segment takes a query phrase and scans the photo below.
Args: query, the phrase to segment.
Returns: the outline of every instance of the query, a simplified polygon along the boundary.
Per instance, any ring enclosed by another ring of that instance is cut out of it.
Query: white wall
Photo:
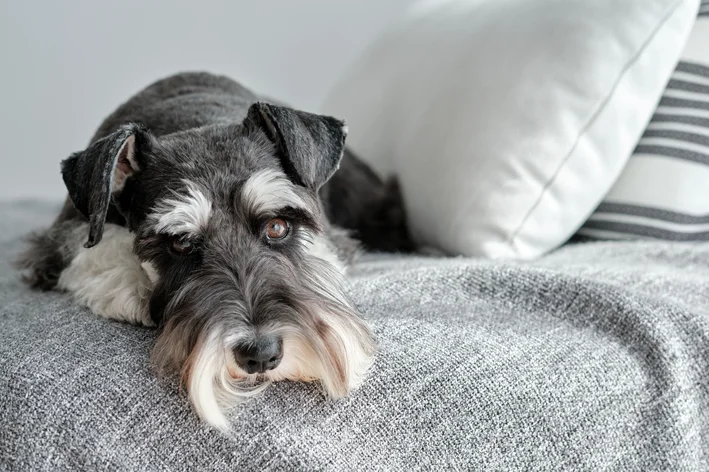
[[[0,2],[0,136],[3,147],[0,170],[0,199],[21,198],[62,199],[65,193],[59,172],[59,161],[74,151],[83,149],[102,119],[119,104],[148,83],[177,71],[199,69],[228,74],[260,92],[280,98],[305,109],[316,110],[335,79],[372,38],[399,17],[412,0],[185,0],[169,1],[123,0],[5,1]]]

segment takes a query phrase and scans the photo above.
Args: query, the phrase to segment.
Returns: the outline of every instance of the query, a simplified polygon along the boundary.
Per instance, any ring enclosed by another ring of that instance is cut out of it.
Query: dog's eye
[[[266,226],[266,236],[268,240],[279,240],[283,239],[288,235],[289,231],[289,225],[284,219],[278,218],[274,218],[269,220]]]
[[[180,237],[181,238],[174,238],[171,243],[171,248],[173,252],[179,255],[187,255],[193,252],[194,248],[194,244],[184,238]]]

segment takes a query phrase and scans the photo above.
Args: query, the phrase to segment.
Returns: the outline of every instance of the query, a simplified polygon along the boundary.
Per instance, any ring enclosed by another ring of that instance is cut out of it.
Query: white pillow
[[[368,47],[333,90],[323,110],[347,119],[350,131],[348,142],[360,156],[382,174],[395,173],[401,182],[412,232],[418,242],[455,254],[501,258],[534,258],[560,245],[579,228],[617,179],[647,123],[676,64],[697,13],[699,0],[441,0],[419,4],[402,22]]]
[[[579,235],[594,239],[630,239],[645,238],[684,241],[709,240],[709,0],[703,0],[700,15],[693,29],[678,65],[668,85],[651,121],[627,165],[599,207],[579,231]]]

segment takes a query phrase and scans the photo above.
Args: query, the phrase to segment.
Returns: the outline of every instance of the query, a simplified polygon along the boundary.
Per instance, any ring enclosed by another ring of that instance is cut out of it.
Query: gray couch
[[[709,244],[625,243],[572,244],[534,263],[496,262],[456,258],[369,256],[352,272],[351,293],[374,327],[381,349],[367,382],[348,399],[328,401],[315,386],[282,382],[233,413],[233,431],[227,437],[199,423],[177,383],[156,380],[147,363],[155,332],[101,319],[74,305],[61,293],[34,293],[23,287],[8,261],[21,248],[20,235],[50,221],[56,206],[32,203],[0,204],[0,449],[0,470],[398,470],[709,470]]]

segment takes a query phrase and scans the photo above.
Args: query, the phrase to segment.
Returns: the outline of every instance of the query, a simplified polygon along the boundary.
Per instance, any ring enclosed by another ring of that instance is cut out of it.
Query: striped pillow
[[[709,0],[703,0],[701,5],[697,22],[692,32],[685,50],[652,120],[623,172],[605,199],[579,231],[578,236],[593,239],[632,239],[647,238],[686,241],[709,240]]]

